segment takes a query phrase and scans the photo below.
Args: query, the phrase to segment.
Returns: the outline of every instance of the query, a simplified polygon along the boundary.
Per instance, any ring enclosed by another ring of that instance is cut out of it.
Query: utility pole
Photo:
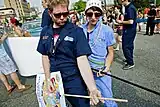
[[[154,3],[156,7],[156,0],[154,0]]]

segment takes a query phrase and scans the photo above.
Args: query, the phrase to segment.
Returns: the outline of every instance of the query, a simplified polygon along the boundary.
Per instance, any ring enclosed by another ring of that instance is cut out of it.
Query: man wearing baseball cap
[[[89,0],[86,5],[85,14],[87,19],[87,23],[82,26],[92,51],[92,54],[88,57],[90,65],[92,69],[94,76],[94,78],[96,82],[97,88],[101,91],[102,97],[111,98],[112,98],[111,79],[111,77],[104,75],[97,71],[104,70],[102,71],[110,74],[110,67],[112,63],[114,53],[113,46],[115,43],[114,34],[112,28],[109,27],[109,26],[102,24],[102,16],[103,12],[100,0]],[[117,107],[117,105],[115,102],[111,101],[105,101],[104,106],[105,107]]]

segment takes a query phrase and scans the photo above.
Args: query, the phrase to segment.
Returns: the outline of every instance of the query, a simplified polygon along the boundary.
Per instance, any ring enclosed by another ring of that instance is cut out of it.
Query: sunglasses
[[[54,18],[61,18],[61,16],[66,17],[69,15],[69,12],[64,12],[60,13],[56,13],[52,14],[56,17]]]
[[[98,12],[98,13],[89,12],[85,14],[87,15],[85,16],[92,17],[94,13],[95,17],[100,17],[102,14]]]

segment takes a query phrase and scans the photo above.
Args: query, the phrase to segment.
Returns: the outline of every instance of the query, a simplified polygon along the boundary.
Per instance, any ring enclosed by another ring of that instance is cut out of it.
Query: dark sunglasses
[[[61,13],[54,13],[53,15],[57,18],[61,18],[61,16],[66,17],[69,15],[69,12],[63,12]]]
[[[86,16],[91,17],[92,17],[94,13],[95,17],[99,17],[103,14],[99,13],[88,12],[87,14],[86,12]]]

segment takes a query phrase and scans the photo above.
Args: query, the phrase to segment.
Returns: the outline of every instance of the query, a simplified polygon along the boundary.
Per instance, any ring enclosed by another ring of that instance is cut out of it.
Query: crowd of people
[[[50,73],[53,72],[60,71],[62,77],[64,88],[65,93],[78,95],[91,96],[91,100],[87,99],[80,98],[66,97],[73,107],[90,107],[90,105],[96,105],[100,101],[104,103],[104,107],[118,107],[117,103],[113,101],[104,101],[99,99],[99,97],[109,98],[113,98],[112,87],[112,79],[108,76],[101,73],[104,72],[110,74],[112,73],[110,71],[114,56],[114,50],[119,50],[122,43],[122,50],[125,58],[123,61],[124,63],[123,70],[128,70],[135,67],[135,63],[133,58],[134,46],[134,42],[138,28],[138,32],[142,31],[142,23],[146,23],[146,35],[151,35],[155,33],[160,33],[160,5],[156,10],[155,5],[151,5],[151,7],[146,9],[142,12],[139,8],[138,11],[130,0],[122,0],[122,5],[111,7],[106,11],[102,8],[101,0],[88,0],[86,6],[85,11],[80,13],[73,11],[69,11],[69,0],[42,0],[42,5],[45,9],[42,15],[42,21],[41,26],[43,29],[41,32],[39,42],[37,47],[37,51],[42,55],[42,60],[48,91],[52,92],[53,91],[51,87],[53,86],[50,79]],[[6,37],[5,35],[0,37],[0,78],[6,87],[9,94],[17,87],[18,90],[23,91],[28,90],[32,85],[23,85],[20,81],[16,73],[17,69],[13,61],[5,51],[2,44]],[[15,31],[18,35],[25,36],[25,32],[21,31],[21,24],[13,17],[11,17],[10,21]],[[10,75],[12,79],[16,85],[11,86],[8,81],[6,75]],[[149,27],[150,29],[150,34],[149,33]],[[114,48],[115,43],[116,47]]]

